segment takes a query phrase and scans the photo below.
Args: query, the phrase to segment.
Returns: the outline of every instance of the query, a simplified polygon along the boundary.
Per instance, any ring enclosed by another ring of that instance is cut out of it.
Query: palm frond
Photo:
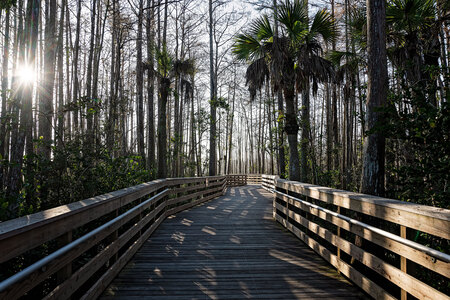
[[[274,32],[272,25],[269,18],[265,13],[264,15],[263,15],[259,18],[255,20],[250,24],[250,28],[249,32],[251,36],[257,37],[259,41],[265,41],[273,38]]]
[[[238,60],[245,60],[247,61],[257,59],[264,57],[264,48],[262,43],[257,37],[250,34],[239,34],[235,39],[235,41],[232,47],[232,52]]]
[[[189,81],[185,79],[181,79],[181,92],[182,94],[184,90],[185,92],[185,102],[189,102],[193,99],[191,97],[193,94],[193,87],[190,81]]]
[[[164,44],[161,50],[157,48],[155,50],[156,58],[158,66],[159,74],[160,77],[164,78],[168,78],[173,67],[174,61],[173,57],[172,56],[167,50],[166,46]]]
[[[285,0],[285,2],[279,5],[277,9],[277,15],[275,16],[280,23],[284,26],[288,33],[291,38],[295,37],[307,27],[308,21],[308,6],[306,0],[295,0],[293,1]]]
[[[338,35],[338,32],[335,20],[331,14],[327,10],[323,9],[323,10],[318,11],[315,15],[311,24],[308,36],[309,40],[315,39],[320,35],[326,43],[335,41]]]
[[[398,31],[406,30],[407,31],[412,31],[429,26],[434,22],[436,1],[434,0],[392,0],[388,2],[386,10],[386,20],[387,24],[393,26]]]
[[[261,89],[266,82],[269,78],[269,69],[266,62],[264,58],[261,58],[256,60],[248,66],[246,73],[246,84],[248,87],[250,94],[250,100],[253,101],[256,95],[256,92]]]
[[[173,70],[175,74],[180,75],[190,75],[194,74],[196,70],[195,67],[195,63],[193,59],[188,59],[186,60],[175,60],[175,62],[173,64]]]
[[[303,55],[297,60],[297,64],[295,69],[297,77],[296,83],[296,87],[299,92],[303,91],[307,85],[307,83],[311,80],[316,83],[330,82],[334,80],[335,76],[335,71],[333,65],[329,60],[325,59],[318,55]]]
[[[354,59],[356,56],[356,54],[352,52],[340,51],[334,50],[328,52],[326,58],[336,66],[340,66],[343,59],[350,60]]]

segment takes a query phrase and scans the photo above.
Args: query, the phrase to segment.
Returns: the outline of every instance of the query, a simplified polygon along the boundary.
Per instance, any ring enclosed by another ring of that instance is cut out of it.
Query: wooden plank
[[[340,237],[339,237],[328,230],[292,211],[289,211],[289,217],[324,239],[342,250],[393,283],[420,299],[447,299],[446,295],[438,291],[424,283],[389,264],[385,262],[381,259],[363,250],[355,245]]]
[[[98,297],[107,286],[114,278],[131,258],[142,245],[150,236],[152,234],[165,218],[167,215],[163,214],[155,221],[136,242],[132,244],[122,256],[117,260],[113,266],[108,269],[105,273],[86,293],[81,299],[82,300],[94,299]]]
[[[408,259],[446,277],[450,277],[450,271],[449,264],[443,261],[437,260],[422,252],[411,248],[406,245],[385,237],[375,232],[373,232],[355,224],[351,224],[341,219],[309,206],[294,200],[293,205],[298,208],[318,217],[335,225],[346,230],[364,238],[399,255]],[[277,199],[283,201],[287,201],[288,198],[282,195],[277,194]]]
[[[174,194],[187,192],[195,190],[204,188],[206,187],[205,183],[200,183],[195,185],[179,188],[174,188],[171,190],[171,194]]]
[[[404,256],[400,256],[400,267],[401,271],[407,273],[407,260]],[[408,296],[407,290],[401,289],[401,295],[400,299],[403,300],[407,300]],[[400,236],[404,238],[406,238],[406,227],[404,226],[400,226]]]
[[[109,259],[119,251],[129,240],[129,239],[135,235],[149,222],[165,208],[165,204],[161,203],[160,205],[144,217],[141,222],[135,224],[113,242],[107,246],[104,250],[84,265],[66,281],[58,286],[43,299],[69,299],[73,293],[85,283],[99,269],[108,262]]]
[[[313,239],[309,237],[302,231],[296,227],[291,224],[286,228],[290,231],[314,250],[318,254],[340,271],[341,273],[349,278],[357,285],[367,293],[376,299],[385,299],[392,300],[397,299],[391,295],[378,285],[366,277],[354,268],[343,261]],[[277,213],[276,218],[277,222],[283,223],[284,219],[279,215]]]
[[[79,227],[115,210],[137,199],[155,191],[163,186],[165,180],[160,180],[143,184],[133,187],[124,189],[92,198],[76,202],[40,212],[30,215],[0,223],[0,263],[4,262],[48,241],[53,239],[67,232]]]
[[[127,216],[123,219],[109,226],[102,231],[88,239],[78,246],[74,248],[58,258],[50,262],[44,267],[33,273],[24,280],[13,285],[7,290],[1,293],[0,294],[0,299],[16,299],[40,283],[65,266],[72,263],[73,260],[107,237],[139,214],[144,210],[166,195],[162,194],[146,205]],[[127,241],[132,237],[131,235],[127,237]]]
[[[450,239],[450,210],[446,209],[422,205],[385,198],[356,193],[324,187],[278,179],[277,182],[277,187],[287,190],[328,203],[329,203],[376,217],[398,224],[432,234],[446,239]]]
[[[291,299],[299,297],[309,298],[322,297],[334,298],[340,296],[347,299],[361,297],[361,293],[303,244],[285,231],[281,231],[272,218],[272,194],[253,186],[229,188],[225,195],[207,203],[169,217],[143,246],[102,295],[101,299],[117,298],[128,299],[136,297],[157,299],[161,297],[191,299],[217,298],[222,299],[242,299],[248,297],[258,299]],[[203,201],[209,197],[215,197],[221,193],[220,186],[218,193],[198,200]]]

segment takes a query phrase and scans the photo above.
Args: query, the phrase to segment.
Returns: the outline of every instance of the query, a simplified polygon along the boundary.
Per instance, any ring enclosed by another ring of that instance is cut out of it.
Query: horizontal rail
[[[115,218],[100,226],[72,242],[68,244],[31,265],[0,283],[0,293],[4,291],[8,288],[24,279],[28,276],[42,268],[57,258],[63,255],[81,244],[90,238],[94,236],[110,226],[122,220],[127,216],[138,210],[142,207],[146,205],[150,202],[160,198],[168,193],[169,189],[165,189],[165,190],[157,194],[145,201],[122,214]]]
[[[450,278],[450,255],[412,239],[416,234],[415,230],[432,235],[433,240],[448,244],[450,228],[450,210],[334,189],[298,182],[276,179],[273,188],[270,177],[263,176],[263,186],[276,195],[273,202],[273,214],[274,218],[367,293],[377,299],[395,299],[390,293],[399,293],[404,300],[408,294],[420,299],[449,299],[449,295],[443,293],[435,288],[429,278],[441,278],[432,280],[444,282]],[[427,276],[419,276],[409,262],[425,267],[420,272],[429,272]],[[377,273],[379,277],[353,264],[353,259]],[[397,292],[390,287],[386,290],[388,280],[397,287]],[[382,248],[369,248],[365,240]],[[368,224],[365,219],[369,220],[375,224]],[[337,210],[330,210],[331,205]],[[432,276],[428,270],[435,272]],[[393,257],[391,253],[399,255]]]
[[[398,242],[412,248],[423,252],[435,258],[448,263],[450,262],[450,255],[444,253],[439,251],[399,236],[389,232],[359,221],[340,214],[311,203],[289,195],[275,190],[274,192],[278,194],[289,198],[293,200],[314,208],[341,219],[355,225],[357,225],[385,237]]]
[[[212,176],[210,177],[162,179],[61,206],[16,219],[0,223],[0,268],[7,271],[7,263],[14,264],[13,258],[23,255],[28,256],[27,252],[47,243],[55,241],[59,245],[46,256],[38,258],[0,283],[0,299],[17,299],[55,274],[57,280],[47,281],[50,292],[45,299],[68,299],[76,292],[86,298],[97,296],[114,277],[166,217],[222,195],[227,188],[226,176]],[[77,259],[90,249],[104,249],[87,256],[88,260]],[[72,273],[72,265],[75,261],[82,266]],[[107,268],[101,277],[97,271],[102,268]],[[78,232],[83,234],[72,240],[72,235]]]

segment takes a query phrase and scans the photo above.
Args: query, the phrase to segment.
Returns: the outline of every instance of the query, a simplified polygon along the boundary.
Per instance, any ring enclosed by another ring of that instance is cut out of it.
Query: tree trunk
[[[114,142],[115,138],[115,109],[117,100],[115,91],[116,73],[116,46],[118,37],[117,28],[117,21],[118,17],[117,6],[117,0],[112,0],[112,12],[113,16],[112,35],[111,55],[110,78],[110,86],[109,105],[108,109],[109,111],[107,120],[106,131],[106,145],[110,155],[113,155]]]
[[[57,57],[58,88],[58,107],[57,124],[57,128],[55,134],[55,140],[56,138],[58,148],[62,147],[64,143],[64,72],[63,68],[64,64],[64,20],[65,12],[66,0],[62,0],[61,4],[61,8],[59,24],[58,42]]]
[[[81,16],[82,1],[78,0],[77,15],[76,35],[75,40],[74,50],[73,67],[73,77],[72,75],[73,81],[72,100],[74,105],[73,118],[73,122],[75,137],[78,138],[79,123],[78,112],[78,98],[79,88],[78,69],[80,38]]]
[[[44,61],[44,73],[42,87],[39,91],[39,134],[42,138],[42,144],[40,144],[39,151],[47,160],[50,160],[51,149],[53,114],[53,93],[55,74],[56,42],[55,34],[56,30],[56,25],[57,7],[56,0],[45,0],[45,38]]]
[[[300,181],[300,164],[298,150],[298,141],[297,136],[299,128],[297,121],[296,112],[294,103],[295,97],[294,85],[292,84],[284,88],[284,95],[286,106],[286,116],[285,131],[287,135],[290,153],[289,160],[289,180],[296,181]]]
[[[145,162],[145,154],[144,131],[144,116],[143,93],[143,64],[142,47],[143,25],[143,16],[144,12],[143,10],[144,0],[139,0],[138,26],[137,39],[136,43],[137,51],[136,75],[137,103],[137,136],[138,152],[144,162]]]
[[[213,176],[216,175],[216,160],[217,162],[216,153],[216,105],[217,97],[215,77],[214,62],[214,57],[213,34],[213,9],[212,0],[209,0],[209,26],[210,60],[210,136],[209,140],[210,144],[209,155],[209,176]]]
[[[166,117],[167,103],[170,85],[170,80],[166,78],[161,78],[160,95],[160,102],[158,106],[158,175],[157,173],[158,178],[167,178],[167,138],[166,121]]]
[[[28,149],[32,142],[32,95],[34,82],[23,86],[21,101],[22,101],[22,111],[20,119],[20,127],[18,133],[17,139],[12,148],[11,153],[11,161],[12,165],[9,171],[7,189],[7,197],[11,199],[18,199],[18,195],[20,191],[22,180],[22,176],[23,153],[26,141]],[[27,7],[27,15],[26,26],[24,34],[25,37],[23,46],[25,46],[27,54],[26,59],[26,65],[30,66],[34,72],[36,48],[39,24],[40,4],[40,0],[29,0]],[[11,217],[16,216],[19,205],[17,201],[12,201],[8,208]]]
[[[387,76],[386,42],[385,25],[385,1],[381,0],[367,0],[367,26],[368,36],[367,40],[368,50],[368,82],[367,105],[367,129],[372,130],[378,123],[382,121],[382,113],[376,110],[386,105],[387,89],[388,85]],[[383,196],[384,192],[385,151],[385,138],[382,132],[372,132],[364,139],[363,160],[363,165],[361,193]]]
[[[148,118],[147,116],[148,128],[148,139],[147,143],[148,151],[147,168],[150,170],[155,167],[155,136],[154,113],[154,73],[153,75],[154,67],[154,61],[153,52],[155,44],[154,17],[154,9],[150,8],[147,17],[147,62],[148,66],[147,81],[147,104],[148,108],[147,110]],[[154,2],[153,0],[147,0],[147,6],[153,6]]]
[[[308,163],[310,136],[310,94],[309,83],[307,83],[307,88],[303,91],[302,96],[302,119],[301,123],[302,123],[301,146],[301,181],[307,184],[308,180]]]
[[[2,70],[1,93],[1,107],[0,130],[0,189],[4,190],[3,189],[5,166],[3,162],[6,158],[8,151],[6,147],[7,142],[6,139],[6,126],[8,122],[7,117],[7,106],[8,96],[7,92],[8,86],[8,75],[9,50],[10,12],[9,8],[6,12],[5,19],[4,47],[3,56]]]
[[[95,47],[95,34],[96,16],[97,0],[92,0],[91,5],[91,17],[90,42],[88,60],[87,64],[86,87],[87,113],[86,111],[87,143],[88,147],[92,147],[94,143],[93,119],[95,112],[93,105],[95,101],[92,96],[92,77],[93,63]]]

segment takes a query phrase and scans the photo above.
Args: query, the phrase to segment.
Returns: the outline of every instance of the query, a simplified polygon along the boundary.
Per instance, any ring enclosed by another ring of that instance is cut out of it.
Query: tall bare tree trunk
[[[91,23],[90,42],[88,60],[87,64],[86,87],[87,109],[86,115],[87,119],[86,123],[87,129],[87,144],[90,148],[94,143],[94,132],[93,125],[95,110],[93,106],[96,100],[96,99],[92,97],[92,83],[93,63],[95,48],[95,41],[96,31],[95,31],[97,8],[97,0],[91,0]]]
[[[2,160],[6,159],[8,150],[6,147],[7,143],[6,138],[7,137],[6,130],[6,126],[8,122],[7,117],[7,108],[8,96],[7,92],[8,88],[8,81],[9,47],[10,25],[10,12],[9,8],[6,12],[5,19],[4,47],[3,55],[2,70],[1,93],[1,107],[0,130],[0,189],[4,190],[3,189],[5,166]]]
[[[11,161],[12,165],[8,173],[7,196],[10,199],[15,199],[9,205],[8,209],[12,218],[16,216],[19,205],[17,201],[21,186],[22,180],[21,176],[22,172],[23,158],[25,143],[27,143],[27,154],[31,154],[29,149],[32,148],[32,95],[34,82],[23,86],[22,94],[21,98],[22,106],[22,112],[20,118],[20,126],[17,138],[11,150]],[[25,45],[27,54],[24,56],[26,59],[25,63],[34,71],[35,64],[36,48],[39,24],[40,6],[40,0],[29,0],[27,5],[26,22],[23,47]]]
[[[113,151],[115,140],[115,130],[116,120],[115,118],[117,102],[116,90],[115,86],[117,73],[116,66],[116,55],[118,40],[118,17],[117,0],[112,0],[112,12],[113,16],[112,35],[111,56],[110,77],[109,105],[108,109],[109,111],[107,119],[106,134],[106,144],[107,148],[111,155],[113,155]]]
[[[43,68],[44,72],[42,87],[39,91],[39,136],[42,136],[42,144],[40,144],[39,151],[46,159],[50,160],[51,150],[53,115],[53,93],[55,74],[56,42],[55,31],[56,33],[56,25],[57,7],[56,0],[45,0],[45,39],[44,60],[44,64]]]
[[[64,72],[63,68],[64,64],[64,20],[65,12],[66,0],[62,0],[61,7],[59,25],[58,41],[57,58],[58,87],[58,105],[57,124],[57,128],[55,132],[55,138],[57,142],[58,147],[61,148],[64,143]]]
[[[386,2],[383,0],[367,0],[367,28],[368,35],[367,40],[368,50],[368,76],[367,109],[367,129],[372,130],[376,124],[382,121],[382,114],[377,110],[386,104],[388,82],[387,73],[386,43],[385,22],[386,22],[385,9]],[[380,132],[373,132],[366,137],[364,141],[363,158],[363,166],[361,192],[366,194],[377,195],[384,195],[385,147],[385,136]]]
[[[209,155],[209,175],[212,176],[216,175],[217,160],[216,155],[216,134],[217,136],[216,127],[216,107],[217,95],[215,78],[214,61],[214,56],[213,33],[213,1],[209,0],[209,26],[210,60],[210,136],[209,140],[210,144]]]
[[[73,81],[72,100],[74,104],[78,102],[79,85],[78,70],[79,56],[80,38],[81,16],[82,0],[77,0],[77,13],[76,34],[74,47],[73,68],[73,73],[72,75]],[[78,105],[75,105],[75,108],[73,112],[73,119],[74,133],[76,138],[78,138],[79,128]]]
[[[144,0],[139,0],[138,25],[137,39],[136,43],[137,51],[136,76],[137,102],[137,135],[138,153],[145,162],[145,153],[144,130],[144,115],[143,92],[143,62],[142,47],[143,25],[143,19],[144,9],[143,11]]]
[[[154,15],[154,7],[153,9],[154,1],[152,0],[147,0],[147,6],[152,7],[152,8],[148,10],[147,19],[146,33],[147,37],[147,62],[148,66],[147,81],[147,105],[148,139],[147,143],[148,153],[147,166],[149,170],[153,169],[155,166],[155,136],[154,113],[154,72],[153,74],[154,66],[154,62],[153,51],[155,46]]]
[[[229,118],[230,120],[229,124],[228,143],[228,155],[227,159],[228,159],[227,169],[225,173],[227,174],[231,174],[232,170],[232,165],[231,167],[232,161],[232,153],[233,145],[232,141],[233,135],[234,115],[235,111],[235,104],[236,88],[237,84],[236,79],[236,69],[235,67],[234,72],[233,90],[232,99],[232,106]]]

